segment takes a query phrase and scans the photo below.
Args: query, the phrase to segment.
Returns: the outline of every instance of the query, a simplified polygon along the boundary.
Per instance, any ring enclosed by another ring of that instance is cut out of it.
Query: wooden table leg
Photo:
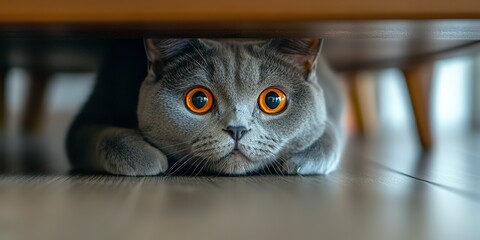
[[[355,128],[358,134],[363,135],[364,135],[365,131],[365,123],[364,125],[361,109],[360,98],[358,88],[357,86],[358,84],[356,80],[356,75],[357,74],[353,73],[347,76],[347,83],[349,95],[351,106],[353,122],[354,122]]]
[[[412,106],[417,128],[417,131],[421,145],[426,150],[432,148],[433,142],[431,128],[430,114],[431,110],[430,105],[431,85],[432,81],[433,66],[433,62],[422,62],[410,66],[403,70],[408,91]]]
[[[353,73],[347,76],[347,82],[349,89],[349,94],[353,116],[358,134],[365,135],[373,134],[377,131],[378,127],[377,101],[376,88],[375,84],[376,84],[377,77],[376,73],[370,72],[361,72],[359,73]]]
[[[38,132],[43,118],[44,110],[44,100],[47,89],[48,84],[51,74],[45,72],[33,71],[29,71],[29,86],[26,104],[23,115],[22,128],[23,131],[28,134],[32,134]]]

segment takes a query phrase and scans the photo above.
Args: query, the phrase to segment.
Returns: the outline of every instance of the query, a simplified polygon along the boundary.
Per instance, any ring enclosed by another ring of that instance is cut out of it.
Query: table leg
[[[29,74],[30,79],[28,92],[27,99],[23,115],[22,128],[23,131],[28,134],[32,134],[38,132],[43,118],[44,110],[44,100],[48,85],[49,80],[51,76],[50,73],[35,71],[30,71]]]
[[[431,85],[432,81],[433,66],[433,62],[422,62],[420,63],[414,64],[404,69],[403,72],[409,94],[416,123],[418,136],[423,149],[427,150],[432,147],[433,143],[431,128],[430,114],[431,110],[430,105]]]
[[[368,135],[373,134],[377,131],[379,127],[377,109],[377,101],[376,86],[377,74],[373,72],[360,72],[358,73],[353,73],[348,76],[347,82],[349,89],[351,108],[353,111],[353,116],[358,134],[363,135]]]

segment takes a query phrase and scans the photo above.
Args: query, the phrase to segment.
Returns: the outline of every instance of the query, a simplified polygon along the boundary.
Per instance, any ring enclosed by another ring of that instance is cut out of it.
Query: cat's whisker
[[[223,163],[219,166],[218,167],[216,170],[217,171],[217,175],[214,177],[217,177],[222,173],[220,169],[221,169],[225,168],[226,164],[225,162],[221,162]]]
[[[190,175],[188,176],[192,176],[194,171],[198,168],[198,164],[197,163],[202,161],[200,160],[202,159],[198,158],[194,160],[193,163],[189,164],[190,165],[188,169],[184,172],[187,173]],[[193,172],[190,172],[190,169],[194,166],[196,167],[194,169]]]
[[[186,154],[185,156],[175,162],[169,169],[170,171],[174,170],[172,171],[174,172],[170,172],[166,175],[167,177],[173,175],[175,173],[185,165],[190,159],[194,157],[194,156],[190,154]],[[180,166],[178,167],[177,166],[180,164]],[[187,158],[188,156],[188,160]],[[175,168],[176,166],[177,168]]]
[[[201,172],[202,174],[202,172],[206,165],[207,166],[209,163],[209,161],[205,161],[204,160],[203,165],[199,170],[195,176],[196,178]]]
[[[274,169],[276,173],[280,176],[282,177],[280,178],[286,180],[285,176],[287,175],[280,169],[278,169],[278,171],[275,169],[283,167],[280,165],[281,164],[275,161],[274,163],[276,167]],[[279,171],[281,172],[278,172]]]
[[[189,148],[188,147],[184,147],[186,148],[178,149],[175,151],[166,153],[166,156],[171,157],[172,157],[180,153],[184,152],[188,152]]]
[[[170,169],[171,170],[175,170],[169,173],[172,174],[173,174],[180,169],[192,159],[195,157],[193,154],[188,154],[186,155],[180,159],[176,161]]]
[[[291,172],[290,171],[289,166],[284,164],[286,161],[287,163],[287,159],[283,158],[285,157],[279,156],[274,156],[278,159],[277,160],[273,162],[280,168],[282,169],[279,169],[280,171],[285,172],[286,169],[287,174]]]
[[[184,144],[183,142],[176,142],[178,143],[167,145],[161,145],[164,147],[169,147],[176,146]],[[164,139],[160,138],[156,140],[165,141],[172,141],[168,139]]]
[[[195,158],[195,155],[198,153],[194,151],[189,154],[187,154],[187,156],[189,155],[191,156],[187,159],[185,160],[182,160],[186,158],[183,158],[179,160],[173,165],[171,169],[174,171],[172,172],[170,172],[169,175],[172,175],[187,165],[191,159]],[[179,166],[175,169],[173,169],[173,167],[179,164],[181,162],[182,162],[180,166]],[[193,161],[195,162],[198,160]],[[188,169],[189,170],[191,167]]]
[[[182,160],[187,158],[188,156],[189,158],[189,154],[188,154],[184,156],[178,160],[171,166],[167,169],[170,171],[176,168],[181,162],[182,164]]]
[[[268,165],[266,169],[267,171],[268,169],[268,174],[270,175],[274,175],[273,174],[271,171],[271,165]]]
[[[274,165],[273,170],[276,174],[276,175],[281,176],[282,174],[277,171],[278,166],[279,167],[277,162],[274,161],[273,164]]]
[[[179,148],[178,147],[184,144],[175,144],[173,145],[162,145],[162,149],[167,149],[173,147],[178,148],[175,150],[183,150],[187,149],[187,147]]]
[[[199,152],[194,150],[190,153],[187,154],[180,159],[175,162],[170,168],[169,166],[170,172],[165,176],[170,176],[176,173],[177,172],[187,164],[194,156],[194,154],[196,154]],[[171,152],[167,155],[170,156],[174,156],[174,155],[182,152],[188,150],[188,147],[185,148],[174,152]],[[200,134],[206,127],[205,125],[199,132],[199,134],[197,134],[191,137],[191,139],[193,139],[197,138]],[[188,159],[185,158],[189,157],[188,158]],[[215,120],[218,121],[220,120]],[[178,165],[181,164],[180,166]],[[177,167],[176,169],[174,168]],[[189,156],[190,154],[190,158]]]
[[[165,176],[167,177],[172,175],[186,164],[193,156],[188,159],[185,158],[189,157],[189,155],[193,154],[193,152],[189,153],[188,153],[184,156],[178,160],[171,166],[169,168],[170,171],[173,170],[175,171],[171,172],[167,175]],[[177,151],[170,152],[165,156],[170,157],[177,155],[175,154],[181,153],[188,150],[189,149],[188,145],[187,147],[180,149],[175,150]],[[172,144],[168,146],[164,146],[164,148],[167,148],[181,145],[185,145],[187,143],[178,143],[176,144]],[[191,137],[191,139],[197,138],[200,134],[202,131],[199,132],[199,133]],[[178,170],[173,168],[177,167],[180,163],[182,163],[182,167],[181,165]],[[202,130],[206,128],[206,126],[201,129]]]
[[[194,162],[195,163],[192,163],[190,167],[187,171],[188,173],[189,171],[193,166],[194,164],[195,166],[195,167],[192,172],[190,176],[193,175],[193,174],[198,167],[199,166],[198,162],[200,162],[201,165],[202,160],[201,158],[197,158]]]
[[[168,157],[170,157],[182,152],[186,151],[190,148],[188,147],[189,146],[177,149],[174,151],[165,152],[165,150],[160,150]],[[179,144],[163,145],[162,144],[162,148],[165,149],[166,149],[179,146],[181,145],[185,145],[185,143],[177,143]],[[159,148],[155,146],[158,150]]]

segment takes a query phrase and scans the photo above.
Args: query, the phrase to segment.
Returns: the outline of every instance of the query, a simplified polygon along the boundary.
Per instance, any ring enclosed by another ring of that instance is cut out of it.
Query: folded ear
[[[272,39],[267,44],[268,48],[276,51],[290,61],[302,71],[307,76],[314,70],[317,58],[321,50],[322,44],[322,39]]]
[[[204,47],[204,46],[199,39],[163,39],[149,38],[145,40],[145,47],[148,60],[152,63],[157,62],[163,64],[171,60],[180,55],[187,53],[191,51],[198,51]]]

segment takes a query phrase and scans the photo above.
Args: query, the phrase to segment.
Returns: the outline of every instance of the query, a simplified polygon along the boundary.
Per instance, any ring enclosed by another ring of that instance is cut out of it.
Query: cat
[[[159,39],[151,38],[143,40],[117,40],[112,42],[111,47],[97,76],[97,81],[92,94],[71,126],[67,138],[67,153],[74,168],[93,171],[105,171],[111,174],[135,176],[157,175],[184,169],[195,172],[208,172],[233,175],[268,172],[276,174],[323,175],[335,170],[340,160],[344,142],[342,125],[343,111],[343,97],[334,75],[321,55],[322,39],[278,39],[241,41],[198,39]]]

